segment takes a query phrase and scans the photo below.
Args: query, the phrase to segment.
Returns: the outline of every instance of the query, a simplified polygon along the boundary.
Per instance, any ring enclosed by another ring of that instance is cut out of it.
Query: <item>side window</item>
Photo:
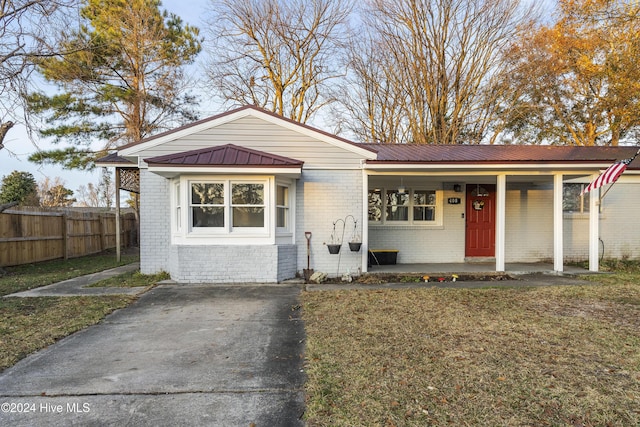
[[[289,187],[282,185],[277,185],[276,190],[276,227],[283,229],[289,229],[290,220],[289,195]]]
[[[576,183],[565,183],[563,186],[563,211],[566,213],[585,213],[589,212],[589,198],[591,193],[581,194],[583,190],[588,184]]]

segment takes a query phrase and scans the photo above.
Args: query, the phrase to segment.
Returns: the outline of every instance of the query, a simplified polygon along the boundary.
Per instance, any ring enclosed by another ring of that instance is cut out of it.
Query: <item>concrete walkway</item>
[[[110,315],[100,323],[61,340],[55,344],[26,358],[0,374],[0,426],[64,426],[81,425],[110,426],[301,426],[304,409],[303,383],[304,326],[299,317],[299,286],[160,285],[141,295],[135,303]]]
[[[7,295],[4,297],[31,297],[54,296],[87,296],[116,295],[120,294],[135,295],[142,293],[148,287],[96,287],[94,288],[86,287],[99,281],[139,269],[139,262],[130,264],[99,272],[70,279],[49,285],[25,291]]]

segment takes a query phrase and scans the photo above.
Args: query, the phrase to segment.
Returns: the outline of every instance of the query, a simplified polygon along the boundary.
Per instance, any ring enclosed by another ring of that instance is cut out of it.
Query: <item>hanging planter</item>
[[[352,252],[359,252],[361,248],[362,243],[360,242],[349,242],[349,247]]]
[[[339,244],[327,244],[328,249],[330,254],[338,254],[340,251],[341,245]]]

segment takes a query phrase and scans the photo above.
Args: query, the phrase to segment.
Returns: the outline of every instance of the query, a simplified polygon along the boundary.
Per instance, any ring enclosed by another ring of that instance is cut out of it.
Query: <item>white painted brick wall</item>
[[[172,245],[171,250],[171,258],[176,261],[170,263],[170,272],[172,279],[180,283],[274,283],[295,277],[296,247],[292,245],[256,245],[234,246]]]
[[[304,231],[312,231],[310,265],[315,271],[327,272],[332,277],[348,271],[355,274],[361,270],[362,260],[362,252],[351,252],[347,246],[352,234],[353,222],[349,217],[345,230],[343,245],[341,249],[341,255],[330,255],[325,243],[329,243],[333,227],[333,222],[339,219],[343,219],[348,215],[354,216],[357,220],[358,233],[362,236],[363,214],[362,199],[362,170],[304,170],[302,178],[298,182],[297,190],[296,221],[296,243],[299,249],[297,253],[297,267],[299,275],[307,266],[306,243]],[[338,238],[342,237],[342,222],[337,226]],[[340,267],[338,273],[338,261],[340,261]]]
[[[553,193],[552,189],[528,188],[520,184],[514,189],[508,185],[506,198],[505,255],[505,262],[533,262],[546,259],[553,259]]]
[[[369,235],[370,249],[399,249],[397,263],[427,263],[464,262],[465,228],[465,219],[461,216],[465,211],[464,197],[463,193],[457,193],[448,189],[443,196],[443,222],[442,227],[398,226],[374,226],[370,228]],[[449,197],[462,198],[461,203],[457,205],[446,203]]]
[[[600,237],[604,242],[604,258],[623,258],[640,259],[640,184],[617,182],[603,199],[600,226]]]
[[[169,270],[170,222],[169,180],[149,172],[145,169],[140,169],[140,255],[141,273],[150,274]]]

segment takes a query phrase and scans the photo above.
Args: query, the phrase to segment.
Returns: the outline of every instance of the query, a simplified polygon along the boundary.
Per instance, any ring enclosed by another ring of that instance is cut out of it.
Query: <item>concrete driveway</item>
[[[142,295],[136,303],[107,317],[102,323],[75,334],[23,360],[0,375],[0,425],[23,426],[58,425],[178,426],[300,426],[304,408],[303,385],[304,381],[303,364],[304,330],[298,307],[299,288],[294,286],[161,285]]]

